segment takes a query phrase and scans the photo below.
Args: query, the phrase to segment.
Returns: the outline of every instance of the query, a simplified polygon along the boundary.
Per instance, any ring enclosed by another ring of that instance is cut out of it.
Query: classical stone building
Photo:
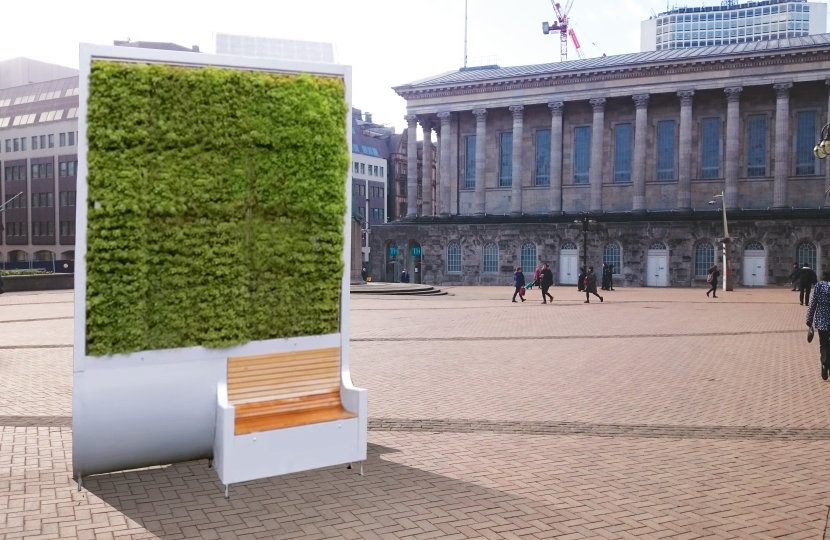
[[[830,72],[830,33],[789,39],[640,53],[533,66],[461,70],[394,88],[408,102],[407,218],[375,228],[372,236],[374,280],[394,279],[391,268],[409,267],[414,279],[439,284],[509,283],[514,266],[533,267],[540,262],[550,262],[560,283],[574,282],[584,240],[574,221],[587,217],[599,223],[587,236],[588,265],[614,262],[620,282],[630,285],[690,285],[704,281],[709,266],[718,260],[723,234],[720,205],[727,205],[736,285],[783,283],[796,259],[824,269],[830,244],[823,234],[828,225],[825,192],[830,186],[830,168],[811,154],[821,128],[827,121]],[[440,136],[435,206],[417,205],[418,176],[416,124],[437,128]]]

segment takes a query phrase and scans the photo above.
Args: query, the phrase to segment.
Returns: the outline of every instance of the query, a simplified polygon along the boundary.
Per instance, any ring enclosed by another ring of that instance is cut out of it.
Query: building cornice
[[[757,52],[733,57],[703,57],[674,62],[659,62],[643,65],[618,66],[601,69],[525,76],[420,87],[405,85],[393,88],[397,94],[408,100],[449,97],[477,94],[562,86],[571,84],[598,83],[627,80],[635,81],[647,77],[666,77],[707,72],[714,73],[745,69],[769,68],[791,65],[830,61],[830,49],[824,48],[781,51],[776,51],[765,54]],[[826,74],[816,73],[817,80],[826,80]]]

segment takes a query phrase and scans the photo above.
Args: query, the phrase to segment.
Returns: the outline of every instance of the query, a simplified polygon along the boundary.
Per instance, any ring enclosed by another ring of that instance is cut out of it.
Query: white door
[[[766,273],[764,252],[745,252],[744,258],[743,279],[744,286],[764,286],[766,283],[765,277]]]
[[[647,271],[646,282],[647,286],[658,287],[664,287],[668,286],[667,258],[668,260],[667,254],[662,254],[650,252],[648,255]]]
[[[578,263],[578,250],[560,250],[560,262],[559,285],[576,285],[578,277],[577,263]]]

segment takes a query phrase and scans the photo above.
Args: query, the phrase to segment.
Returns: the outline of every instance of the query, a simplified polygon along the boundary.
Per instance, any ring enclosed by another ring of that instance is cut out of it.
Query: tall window
[[[766,176],[767,146],[767,115],[752,115],[747,118],[748,132],[748,151],[747,176],[752,177],[761,177]]]
[[[621,250],[619,244],[613,243],[605,246],[603,253],[603,263],[609,265],[613,265],[613,274],[621,274]]]
[[[657,123],[657,180],[675,180],[675,127],[676,123],[673,119],[666,121],[661,121]]]
[[[537,246],[533,243],[525,243],[521,248],[520,264],[524,272],[532,272],[537,267]]]
[[[816,174],[816,159],[813,153],[813,149],[817,135],[816,130],[817,124],[815,111],[801,112],[797,113],[796,154],[796,175],[811,175]]]
[[[715,265],[715,249],[713,245],[708,243],[700,243],[695,250],[695,259],[694,263],[695,271],[695,276],[707,276],[710,269]]]
[[[498,249],[497,245],[492,243],[484,246],[483,272],[488,273],[498,273]]]
[[[701,178],[716,178],[720,177],[720,172],[719,168],[720,160],[720,145],[721,123],[720,118],[704,118],[701,123]]]
[[[465,137],[465,176],[464,187],[470,189],[475,188],[476,180],[475,174],[476,172],[476,135]]]
[[[584,126],[574,128],[574,148],[573,152],[574,184],[585,184],[589,183],[590,159],[591,132],[591,127]]]
[[[615,132],[614,169],[614,182],[631,182],[632,146],[632,126],[629,122],[625,124],[619,124],[615,126]]]
[[[447,273],[462,273],[462,267],[461,250],[460,245],[456,243],[453,243],[448,246],[447,253]]]
[[[763,245],[758,242],[752,242],[745,246],[744,252],[745,251],[764,251],[764,249]]]
[[[796,252],[796,257],[799,267],[802,267],[805,263],[809,265],[811,269],[816,270],[817,266],[817,255],[815,246],[812,242],[806,241],[798,245]]]
[[[512,132],[510,133],[504,133],[500,134],[500,144],[499,153],[500,157],[499,164],[499,187],[508,187],[512,185],[512,158],[513,136]]]
[[[561,247],[561,251],[568,250],[576,250],[579,248],[578,247],[575,243],[571,242],[565,242]]]
[[[535,185],[540,186],[550,185],[550,156],[551,134],[551,130],[538,130],[536,133],[536,139],[535,162],[536,167],[535,171]]]

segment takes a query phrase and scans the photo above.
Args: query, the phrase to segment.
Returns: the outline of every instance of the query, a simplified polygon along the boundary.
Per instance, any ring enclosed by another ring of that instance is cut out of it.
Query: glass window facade
[[[621,250],[619,245],[615,243],[606,245],[603,251],[603,262],[607,265],[613,265],[612,273],[615,275],[621,274]]]
[[[816,270],[817,268],[817,253],[815,245],[811,242],[803,242],[796,248],[796,257],[799,267],[802,267],[805,263],[809,265],[811,269]]]
[[[591,134],[591,128],[586,126],[574,128],[574,147],[573,156],[574,184],[589,184],[590,160]]]
[[[512,132],[500,134],[499,154],[500,158],[499,163],[499,187],[508,187],[512,185],[512,156],[513,136]]]
[[[817,116],[814,111],[797,113],[796,122],[796,175],[812,175],[816,174],[816,159],[813,153],[813,149],[817,136]]]
[[[676,123],[673,119],[666,121],[661,121],[657,123],[657,180],[675,180],[675,167],[676,145],[675,141]]]
[[[476,169],[476,135],[465,137],[465,169],[464,187],[467,189],[471,189],[475,188],[476,179],[475,175]]]
[[[747,127],[748,131],[747,174],[748,177],[763,177],[767,175],[766,169],[767,157],[768,120],[766,115],[752,115],[747,118]]]
[[[550,156],[551,134],[551,130],[537,130],[536,135],[535,164],[535,173],[534,184],[538,186],[550,185]]]
[[[695,267],[695,276],[707,276],[710,269],[715,265],[715,249],[713,245],[708,243],[698,244],[695,250],[694,269]]]
[[[498,249],[497,245],[492,243],[486,245],[484,249],[483,268],[483,272],[488,273],[498,273]]]
[[[695,13],[668,13],[658,16],[656,26],[656,50],[662,50],[691,47],[714,46],[748,42],[799,37],[809,35],[810,4],[802,2],[786,2],[762,7],[749,7],[745,4],[729,9],[714,7],[711,11]]]
[[[720,178],[720,154],[721,144],[720,140],[721,132],[721,120],[718,118],[706,118],[701,121],[701,178]]]
[[[614,182],[631,182],[632,146],[632,124],[627,123],[625,124],[618,124],[615,126],[614,141],[615,146],[614,153]]]

